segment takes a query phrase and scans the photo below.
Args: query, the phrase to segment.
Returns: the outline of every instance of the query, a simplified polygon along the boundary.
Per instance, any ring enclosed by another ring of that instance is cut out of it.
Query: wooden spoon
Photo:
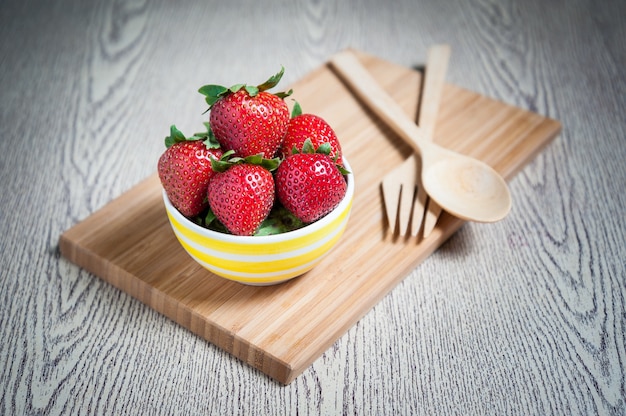
[[[448,150],[425,138],[419,127],[407,116],[402,108],[383,90],[350,50],[337,53],[330,61],[333,66],[361,100],[385,122],[422,157],[422,183],[429,196],[448,212],[464,220],[480,222],[495,222],[505,217],[511,209],[511,196],[506,182],[496,171],[482,161]]]

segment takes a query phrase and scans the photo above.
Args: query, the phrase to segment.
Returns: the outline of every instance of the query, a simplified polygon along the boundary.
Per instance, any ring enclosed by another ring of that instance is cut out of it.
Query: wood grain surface
[[[626,414],[626,221],[626,149],[625,2],[618,0],[595,2],[393,0],[388,2],[246,1],[93,1],[63,0],[56,2],[6,0],[0,4],[0,333],[0,414],[553,414]],[[448,78],[452,84],[561,121],[563,133],[511,181],[514,209],[505,221],[490,225],[466,225],[408,276],[291,384],[283,386],[61,257],[56,243],[61,234],[152,174],[171,122],[190,133],[201,127],[203,99],[195,90],[206,83],[260,82],[285,64],[284,86],[294,83],[341,49],[352,47],[408,67],[422,65],[429,45],[446,42],[453,46]]]
[[[324,64],[291,87],[294,99],[309,112],[323,116],[333,127],[342,144],[343,155],[349,160],[356,185],[353,207],[345,235],[323,262],[302,277],[274,287],[246,287],[218,277],[201,268],[179,245],[169,225],[161,197],[162,189],[156,173],[61,235],[58,245],[63,256],[280,382],[287,385],[325,351],[413,269],[462,226],[462,221],[445,214],[430,238],[399,238],[389,231],[380,197],[382,177],[402,160],[397,148],[398,137],[360,102],[329,64]],[[450,149],[458,149],[490,163],[509,179],[553,140],[561,130],[560,122],[446,84],[441,106],[446,117],[436,119],[446,134],[439,134],[438,141]],[[418,72],[353,50],[354,55],[407,114],[415,115],[421,77]],[[467,126],[474,126],[469,134]]]

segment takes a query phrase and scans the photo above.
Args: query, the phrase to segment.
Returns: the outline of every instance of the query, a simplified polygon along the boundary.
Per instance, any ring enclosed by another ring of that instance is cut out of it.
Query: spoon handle
[[[380,117],[397,134],[410,145],[417,154],[422,154],[430,143],[422,130],[406,115],[404,110],[389,96],[350,50],[346,50],[335,54],[330,61],[332,65],[342,78],[353,90],[358,97],[369,105],[370,109]]]

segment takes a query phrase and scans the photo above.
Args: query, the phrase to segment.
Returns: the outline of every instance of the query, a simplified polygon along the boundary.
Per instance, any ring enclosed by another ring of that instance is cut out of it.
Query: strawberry
[[[342,150],[338,139],[333,129],[322,117],[312,114],[303,114],[300,106],[297,102],[292,112],[292,118],[290,119],[280,152],[285,157],[290,154],[295,150],[301,152],[306,139],[310,139],[312,143],[316,148],[325,143],[329,144],[331,149],[330,155],[338,164],[342,165]]]
[[[224,149],[234,151],[237,156],[244,157],[260,154],[269,159],[274,157],[282,142],[290,117],[288,108],[284,100],[292,91],[274,94],[266,91],[276,85],[281,80],[285,68],[281,68],[280,72],[271,77],[265,82],[257,86],[250,86],[243,84],[237,84],[229,88],[217,85],[206,85],[200,88],[199,92],[205,96],[210,110],[210,124],[217,140]]]
[[[198,133],[187,139],[173,124],[170,129],[171,134],[165,140],[167,149],[160,157],[158,163],[158,174],[163,187],[173,206],[177,208],[182,214],[188,217],[195,217],[208,207],[206,196],[206,190],[209,182],[214,173],[211,167],[211,159],[219,159],[222,155],[219,145],[210,137],[210,133]]]
[[[275,176],[278,200],[299,219],[306,223],[310,223],[323,217],[335,208],[343,198],[346,192],[347,184],[343,176],[346,172],[328,155],[330,146],[325,145],[320,153],[311,153],[307,148],[312,147],[311,140],[306,140],[304,147],[304,153],[295,153],[285,158],[277,169]]]
[[[245,236],[253,235],[265,218],[269,215],[275,200],[275,186],[272,174],[267,168],[259,164],[249,163],[250,159],[237,158],[234,162],[220,163],[213,163],[214,169],[218,171],[211,180],[208,187],[208,199],[211,210],[215,216],[232,234]]]

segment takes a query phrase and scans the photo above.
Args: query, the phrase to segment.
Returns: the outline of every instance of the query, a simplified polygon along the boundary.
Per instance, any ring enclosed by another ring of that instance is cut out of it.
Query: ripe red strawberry
[[[166,138],[167,149],[160,157],[158,163],[158,174],[163,187],[173,206],[177,208],[182,214],[188,217],[195,217],[208,207],[208,202],[206,198],[206,190],[210,180],[214,173],[211,167],[211,158],[218,159],[222,157],[222,151],[213,144],[204,135],[200,136],[196,135],[188,139],[172,125],[170,136]]]
[[[274,157],[282,142],[290,117],[288,108],[283,99],[292,92],[272,94],[266,91],[276,85],[281,80],[285,68],[259,86],[250,86],[242,84],[235,85],[230,88],[214,85],[207,85],[200,88],[199,92],[206,96],[206,100],[210,107],[210,124],[217,140],[225,150],[234,150],[237,156],[244,157],[260,154],[269,159]]]
[[[275,187],[272,172],[259,165],[244,163],[231,165],[225,171],[216,173],[210,182],[208,188],[208,199],[210,207],[216,217],[233,235],[253,235],[261,223],[269,214],[275,200]]]
[[[334,209],[345,196],[347,185],[342,173],[330,156],[320,153],[297,153],[289,156],[283,160],[276,172],[275,177],[278,200],[299,219],[306,223],[316,221]]]
[[[314,147],[317,148],[323,144],[328,143],[331,149],[329,155],[336,160],[338,164],[342,165],[342,150],[338,139],[332,127],[321,117],[313,114],[301,114],[300,106],[296,104],[294,111],[288,125],[281,149],[282,155],[286,156],[291,154],[294,148],[301,153],[305,140],[310,139]]]

